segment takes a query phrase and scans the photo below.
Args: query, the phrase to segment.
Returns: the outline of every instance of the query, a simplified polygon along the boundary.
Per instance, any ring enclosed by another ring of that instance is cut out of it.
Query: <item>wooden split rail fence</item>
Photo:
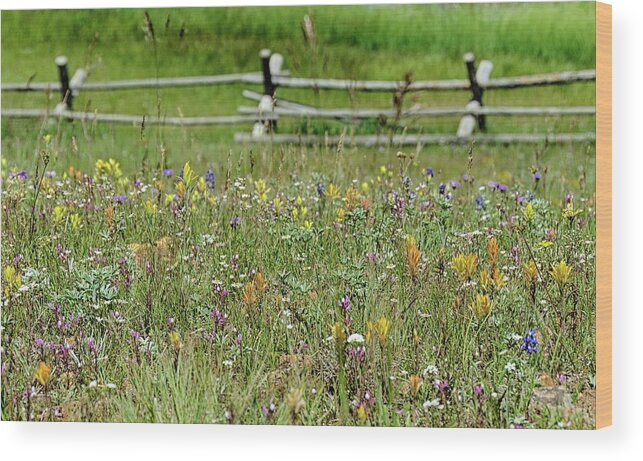
[[[375,81],[340,79],[297,78],[282,70],[283,55],[264,50],[260,51],[261,71],[223,75],[144,79],[98,82],[87,82],[88,72],[79,68],[70,79],[66,57],[61,56],[55,59],[60,82],[44,83],[16,83],[2,84],[2,91],[26,92],[33,91],[60,92],[60,101],[54,109],[2,109],[2,117],[39,118],[55,117],[74,120],[136,124],[159,124],[183,126],[237,124],[251,123],[254,127],[250,133],[235,133],[236,142],[330,144],[339,143],[346,136],[321,136],[279,133],[276,125],[280,118],[334,119],[349,123],[356,120],[388,118],[401,119],[413,119],[457,116],[461,117],[456,134],[350,135],[344,142],[359,145],[453,143],[479,142],[486,143],[595,141],[595,133],[486,134],[487,116],[546,116],[595,115],[595,106],[561,107],[488,107],[483,104],[484,92],[493,89],[505,89],[564,84],[596,80],[596,70],[569,71],[526,76],[491,78],[493,63],[484,59],[477,67],[472,53],[463,56],[468,78],[459,80],[415,81]],[[257,107],[239,106],[236,115],[189,117],[162,117],[73,111],[73,101],[80,91],[100,91],[214,85],[239,84],[263,85],[263,93],[245,89],[241,96],[259,103]],[[419,91],[470,91],[470,101],[464,107],[444,107],[400,109],[366,108],[362,109],[322,108],[283,99],[277,96],[277,88],[296,88],[300,89],[387,92],[398,94]]]

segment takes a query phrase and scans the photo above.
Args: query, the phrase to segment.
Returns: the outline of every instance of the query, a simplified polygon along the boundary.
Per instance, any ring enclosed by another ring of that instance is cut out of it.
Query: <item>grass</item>
[[[249,127],[183,129],[2,119],[2,315],[3,333],[2,418],[14,420],[572,428],[594,427],[595,335],[595,147],[592,143],[543,146],[421,146],[414,149],[313,146],[241,146],[230,143],[232,133]],[[501,76],[594,67],[594,12],[592,3],[490,5],[175,9],[150,11],[156,33],[156,57],[142,30],[143,10],[2,12],[2,82],[56,80],[53,56],[67,54],[72,68],[87,64],[93,81],[141,77],[212,74],[258,70],[258,50],[265,47],[282,52],[293,75],[385,79],[398,79],[411,69],[419,79],[464,78],[463,52],[494,60],[494,75]],[[79,94],[75,107],[104,112],[156,113],[159,95],[161,111],[169,115],[231,114],[243,103],[240,85],[223,87]],[[488,105],[593,105],[595,85],[585,84],[486,93]],[[595,118],[489,118],[490,132],[592,131]],[[391,95],[341,93],[279,90],[281,96],[325,107],[391,107]],[[3,107],[54,107],[57,95],[3,93]],[[469,97],[464,93],[409,95],[405,105],[450,106]],[[280,122],[280,130],[338,131],[338,123]],[[304,13],[313,15],[317,30],[316,50],[302,40],[299,23]],[[456,118],[408,126],[409,130],[453,133]],[[559,392],[562,405],[544,406],[536,397]],[[351,128],[367,133],[375,128],[364,123]]]
[[[539,5],[435,5],[260,8],[236,9],[224,8],[151,10],[150,15],[155,25],[157,54],[143,32],[143,9],[28,12],[7,10],[2,17],[2,82],[55,81],[58,75],[52,59],[59,54],[68,55],[71,71],[80,65],[90,68],[92,81],[161,76],[202,75],[259,70],[258,50],[266,47],[285,54],[285,67],[297,76],[385,79],[400,79],[411,70],[417,79],[465,78],[462,56],[467,50],[494,62],[493,76],[504,76],[595,67],[594,11],[592,3],[556,3]],[[75,108],[108,113],[157,114],[159,96],[162,115],[233,115],[239,105],[252,105],[240,95],[245,86],[233,85],[184,89],[140,90],[113,92],[83,92],[75,99]],[[77,124],[66,127],[62,136],[69,141],[74,135],[82,152],[107,149],[127,170],[140,167],[140,141],[140,127],[112,126],[90,130]],[[564,86],[487,92],[485,102],[490,105],[593,105],[595,100],[595,84],[582,83]],[[147,138],[152,145],[171,145],[174,152],[200,148],[224,152],[239,148],[231,142],[234,131],[249,131],[248,125],[191,130],[189,134],[173,128],[148,128]],[[594,127],[594,117],[515,118],[489,117],[490,132],[592,131]],[[392,107],[392,95],[368,93],[350,95],[344,92],[281,89],[278,96],[324,107]],[[19,146],[12,145],[11,155],[24,161],[33,161],[35,132],[41,122],[3,119],[3,148],[13,139],[20,139]],[[417,104],[429,107],[464,105],[470,97],[464,92],[434,92],[407,95],[405,108]],[[54,107],[59,95],[4,93],[3,107]],[[410,131],[455,133],[458,117],[408,122]],[[338,131],[342,128],[334,122],[314,122],[282,121],[282,130]],[[314,18],[318,43],[313,50],[302,37],[300,22],[306,12]],[[354,128],[370,133],[374,129],[362,123]],[[178,35],[184,24],[187,31],[182,39]]]

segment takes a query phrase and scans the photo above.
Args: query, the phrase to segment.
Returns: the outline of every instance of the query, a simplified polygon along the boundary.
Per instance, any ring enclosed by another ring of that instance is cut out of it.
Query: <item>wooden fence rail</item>
[[[423,144],[468,144],[472,142],[488,144],[534,143],[539,144],[546,142],[551,143],[594,142],[596,138],[593,132],[587,133],[535,134],[480,134],[465,136],[435,134],[417,135],[357,135],[335,136],[304,135],[292,134],[263,134],[235,133],[235,141],[242,143],[288,143],[306,145],[336,145],[341,141],[346,145],[356,145],[369,147],[386,146],[414,145]]]
[[[80,91],[101,91],[135,89],[177,87],[229,84],[264,84],[264,78],[261,72],[244,73],[204,76],[193,76],[170,78],[135,79],[115,81],[95,82],[86,82],[71,88]],[[339,79],[298,78],[280,75],[273,75],[272,82],[275,86],[287,88],[387,92],[397,92],[407,84],[403,81],[378,81]],[[596,77],[595,70],[582,70],[578,71],[560,72],[526,76],[520,76],[489,79],[482,87],[486,89],[504,89],[523,87],[564,84],[582,81],[593,81]],[[470,80],[455,80],[414,81],[407,87],[407,91],[471,90]],[[38,91],[61,91],[61,84],[57,82],[41,83],[35,82],[24,83],[3,83],[0,90],[21,92]]]
[[[96,112],[83,112],[62,110],[30,109],[6,109],[3,108],[0,115],[4,116],[18,118],[61,118],[71,120],[80,120],[90,122],[94,121],[133,124],[140,124],[144,122],[145,124],[183,126],[212,125],[219,125],[253,123],[256,122],[256,117],[240,115],[224,116],[180,117],[169,117],[145,116],[118,114],[104,114]],[[271,116],[268,114],[266,120],[276,119],[276,116]]]
[[[481,107],[474,109],[468,109],[464,107],[455,107],[410,109],[400,112],[399,117],[404,118],[444,117],[448,116],[477,115],[512,116],[552,116],[575,115],[595,115],[596,111],[595,106],[561,107],[500,107]],[[239,114],[254,115],[258,121],[265,116],[308,118],[373,119],[381,116],[393,118],[398,116],[397,111],[390,109],[347,109],[339,108],[335,109],[307,108],[290,109],[281,107],[275,107],[265,113],[258,111],[257,107],[245,106],[238,106]]]

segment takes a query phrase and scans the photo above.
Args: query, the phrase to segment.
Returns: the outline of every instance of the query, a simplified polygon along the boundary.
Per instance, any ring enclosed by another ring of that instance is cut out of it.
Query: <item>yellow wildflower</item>
[[[183,175],[182,179],[185,184],[187,188],[191,187],[197,179],[197,175],[194,172],[190,165],[189,161],[184,164],[183,171]]]
[[[375,323],[374,327],[375,333],[377,334],[381,347],[385,344],[389,333],[391,324],[389,320],[388,320],[382,315],[379,320]]]
[[[535,217],[535,210],[531,202],[530,202],[522,209],[522,213],[528,223],[529,222]]]
[[[157,207],[155,203],[150,199],[148,199],[144,204],[145,210],[148,215],[153,215],[157,213]]]
[[[51,377],[51,367],[46,363],[41,361],[38,366],[34,375],[35,379],[44,387],[46,387]]]
[[[523,265],[523,273],[527,281],[532,283],[536,281],[538,276],[538,269],[536,263],[532,260],[529,261],[529,262]]]
[[[330,184],[329,184],[325,192],[325,197],[326,195],[329,199],[334,200],[338,198],[339,197],[340,189],[337,185],[336,185],[332,183]]]
[[[488,271],[486,270],[482,270],[479,275],[479,284],[484,291],[486,291],[489,287],[491,283],[491,277]]]
[[[363,404],[360,404],[360,405],[357,411],[357,415],[358,421],[362,424],[364,424],[368,418],[366,410]]]
[[[550,274],[552,277],[561,288],[567,284],[572,273],[572,268],[563,260],[556,264],[552,264]]]
[[[277,197],[273,200],[273,205],[276,215],[279,215],[281,210],[282,205],[282,201]]]
[[[472,254],[465,254],[460,253],[452,259],[452,264],[455,271],[460,278],[464,280],[470,280],[477,267],[478,259],[476,255]]]
[[[267,290],[268,286],[268,284],[265,278],[261,272],[257,272],[255,275],[254,280],[256,287],[260,294],[262,294]]]
[[[100,177],[104,175],[109,176],[116,178],[121,178],[122,174],[119,163],[114,160],[111,158],[106,161],[101,159],[97,160],[95,164],[95,169],[96,175]]]
[[[344,221],[345,219],[346,214],[346,210],[343,208],[339,208],[336,213],[336,221],[340,223]]]
[[[7,265],[4,270],[5,292],[5,296],[8,297],[10,293],[13,289],[18,289],[21,285],[21,275],[17,271],[13,265]]]
[[[70,219],[71,221],[72,228],[75,232],[76,231],[81,227],[81,221],[80,217],[77,213],[73,213],[75,214],[72,214]]]
[[[174,349],[174,350],[178,352],[181,349],[183,345],[181,339],[181,337],[179,333],[175,331],[173,331],[169,333],[169,337],[170,343]]]
[[[243,302],[247,305],[245,306],[251,307],[255,305],[258,301],[256,291],[256,283],[249,282],[244,285],[242,296]]]
[[[485,317],[491,312],[492,307],[492,303],[489,295],[477,294],[474,302],[469,306],[479,320]]]

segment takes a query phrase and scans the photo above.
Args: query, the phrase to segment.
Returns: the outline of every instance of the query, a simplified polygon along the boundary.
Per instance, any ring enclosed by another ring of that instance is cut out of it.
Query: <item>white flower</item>
[[[422,406],[426,410],[427,410],[431,408],[435,408],[442,409],[444,405],[440,404],[440,400],[441,399],[437,398],[436,399],[430,400],[425,401]]]
[[[347,341],[349,344],[358,343],[362,343],[364,342],[364,338],[361,334],[357,333],[353,333],[348,337]]]
[[[512,372],[516,370],[516,364],[512,362],[508,362],[504,367],[507,372]]]
[[[437,375],[439,371],[436,365],[431,364],[427,366],[423,372],[424,377],[425,376],[430,375]]]

